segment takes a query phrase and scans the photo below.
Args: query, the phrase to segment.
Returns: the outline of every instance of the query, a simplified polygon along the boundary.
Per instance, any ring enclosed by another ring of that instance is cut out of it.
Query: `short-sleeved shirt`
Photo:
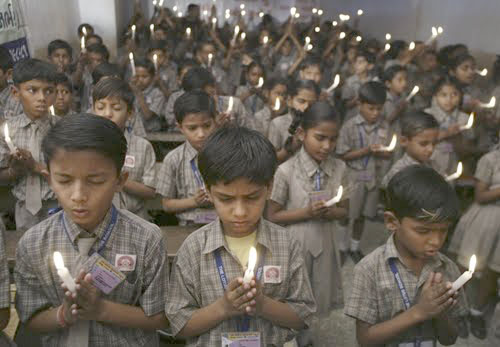
[[[278,150],[284,147],[286,141],[290,135],[288,131],[290,126],[293,121],[293,116],[289,113],[284,115],[276,117],[270,122],[268,132],[268,137],[273,146]]]
[[[244,101],[244,105],[246,108],[249,114],[253,115],[264,107],[264,102],[260,97],[260,96],[256,94],[252,94]],[[248,85],[240,85],[236,90],[235,96],[239,98],[244,94],[248,93],[251,87],[247,84]]]
[[[156,183],[156,175],[155,168],[156,158],[154,150],[151,144],[146,140],[140,137],[125,132],[125,136],[128,144],[126,158],[123,170],[129,173],[128,179],[141,183],[149,187],[154,188]],[[121,203],[121,208],[125,208],[131,212],[140,216],[145,216],[145,210],[144,212],[145,203],[144,199],[126,192],[122,190],[119,194]]]
[[[126,125],[126,131],[130,134],[132,134],[143,138],[147,135],[142,118],[138,115],[134,114],[127,120]]]
[[[0,221],[0,309],[2,309],[10,307],[10,277],[7,260],[7,256],[4,237],[5,229],[3,222]]]
[[[160,79],[164,82],[167,87],[169,91],[173,91],[178,88],[177,87],[177,67],[175,63],[171,62],[170,61],[167,65],[163,66],[160,67],[160,71],[158,73],[160,77]]]
[[[63,303],[64,293],[51,255],[56,251],[61,252],[66,267],[74,276],[76,259],[78,255],[77,245],[78,237],[89,234],[70,219],[62,210],[28,230],[19,242],[16,254],[16,266],[14,275],[17,289],[16,308],[21,321],[26,322],[37,313],[51,307],[57,307]],[[135,270],[122,272],[127,278],[108,294],[101,293],[103,299],[118,303],[139,307],[143,310],[146,316],[152,316],[164,311],[165,300],[167,295],[168,263],[162,234],[158,226],[150,223],[125,210],[117,210],[117,221],[105,246],[100,255],[114,266],[118,255],[135,255]],[[157,332],[115,326],[90,320],[89,346],[158,346]],[[64,346],[69,332],[66,328],[43,336],[43,346]],[[99,242],[111,222],[112,209],[110,209],[103,220],[92,233],[98,238],[92,249],[97,250]]]
[[[36,136],[39,143],[40,153],[32,153],[33,157],[40,158],[39,162],[43,163],[45,162],[43,154],[41,150],[41,143],[45,135],[60,117],[55,116],[45,116],[34,121],[29,118],[24,112],[18,116],[7,120],[10,136],[14,145],[18,148],[30,150],[30,142],[35,133],[34,126],[38,125],[39,129]],[[27,179],[28,175],[24,175],[18,179],[12,189],[12,193],[17,200],[26,201],[26,193]],[[5,141],[4,136],[0,136],[0,168],[5,168],[9,167],[9,161],[10,151]],[[45,178],[40,175],[37,175],[41,182],[41,194],[42,200],[54,199],[55,196]]]
[[[342,99],[346,100],[350,100],[356,98],[358,94],[359,89],[363,83],[359,77],[359,76],[355,74],[351,76],[345,81],[345,84],[342,89]]]
[[[488,153],[481,157],[477,164],[476,171],[474,177],[478,180],[490,187],[500,187],[500,147],[497,145],[494,150]]]
[[[18,98],[14,97],[12,93],[11,86],[7,86],[0,94],[0,104],[2,115],[4,119],[12,118],[19,115],[19,114],[23,113],[23,108],[21,103]]]
[[[174,112],[174,108],[175,102],[181,95],[185,93],[185,91],[181,89],[174,92],[169,96],[166,106],[165,117],[167,124],[169,128],[174,128],[176,123],[175,115]]]
[[[256,113],[255,114],[255,130],[259,131],[261,133],[265,136],[268,137],[268,135],[270,124],[272,120],[272,113],[271,109],[267,106],[264,106],[261,110]]]
[[[242,265],[230,251],[225,240],[221,223],[218,219],[193,233],[184,241],[174,262],[165,311],[174,335],[178,334],[196,311],[213,303],[224,295],[215,260],[215,251],[218,250],[223,263],[228,282],[237,277],[243,276],[244,270]],[[299,243],[283,228],[261,218],[257,228],[257,257],[264,255],[263,261],[258,259],[257,264],[279,267],[281,283],[262,283],[263,294],[275,300],[287,303],[307,326],[316,308]],[[294,337],[292,329],[285,328],[264,319],[251,317],[249,331],[259,331],[262,337],[261,346],[281,346]],[[237,318],[226,320],[199,336],[187,340],[187,346],[221,346],[221,332],[237,332]]]
[[[402,158],[395,162],[383,179],[381,185],[382,188],[387,188],[387,186],[392,177],[400,171],[409,166],[414,165],[422,165],[421,163],[411,157],[406,153],[405,153]]]
[[[352,286],[345,305],[344,313],[349,316],[372,325],[390,320],[405,310],[400,291],[390,268],[389,259],[395,259],[395,263],[409,297],[413,305],[429,275],[432,271],[443,273],[443,280],[453,282],[461,275],[456,264],[444,255],[440,253],[430,259],[418,276],[404,265],[395,245],[393,234],[385,244],[379,247],[360,261],[354,268],[354,276]],[[415,337],[422,336],[424,340],[436,339],[431,319],[418,326],[412,327],[385,346],[395,346],[399,343],[414,341]],[[450,312],[452,319],[465,315],[467,303],[463,290],[459,295],[457,304]]]
[[[150,85],[143,92],[144,98],[147,105],[150,111],[154,113],[154,114],[150,119],[146,119],[142,113],[141,109],[138,102],[137,97],[134,103],[134,108],[137,114],[141,115],[144,125],[145,129],[147,133],[152,132],[161,131],[161,122],[160,117],[164,117],[163,113],[165,109],[165,99],[164,95],[160,89]]]
[[[198,153],[187,140],[182,145],[169,152],[165,157],[157,176],[156,192],[164,198],[171,199],[183,199],[193,197],[201,187],[196,178],[192,163],[194,163],[197,171]],[[181,225],[192,224],[197,220],[200,215],[214,210],[211,208],[197,208],[177,213],[176,215]]]
[[[388,91],[387,94],[386,102],[384,104],[383,110],[383,114],[386,118],[387,121],[390,115],[391,116],[396,109],[398,105],[402,102],[404,97],[402,96],[398,96],[394,95]],[[400,117],[397,117],[390,125],[392,131],[397,133],[400,134],[401,130],[400,121]]]
[[[236,123],[237,125],[246,127],[251,129],[255,129],[254,117],[249,115],[245,107],[239,98],[233,96],[233,108],[231,112],[232,122]],[[222,113],[228,110],[230,96],[218,96],[217,101],[217,107],[218,111]]]

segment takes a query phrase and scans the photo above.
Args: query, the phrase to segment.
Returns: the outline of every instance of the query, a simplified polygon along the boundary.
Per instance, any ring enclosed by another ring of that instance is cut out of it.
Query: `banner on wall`
[[[6,47],[14,60],[14,63],[20,60],[26,59],[30,57],[26,34],[21,14],[21,9],[18,0],[0,0],[0,45]]]

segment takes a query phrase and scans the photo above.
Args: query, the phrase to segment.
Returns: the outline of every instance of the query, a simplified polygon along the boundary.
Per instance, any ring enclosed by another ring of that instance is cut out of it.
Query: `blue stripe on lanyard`
[[[98,248],[97,253],[100,254],[101,252],[105,247],[117,222],[117,210],[112,204],[112,214],[111,219],[104,232],[104,236],[100,239]],[[71,240],[70,236],[65,223],[64,218],[64,214],[65,213],[61,214],[61,219],[65,233],[69,240]],[[88,255],[90,256],[95,252],[92,248]],[[78,250],[75,245],[73,245],[74,249],[78,251]]]
[[[360,142],[360,148],[364,148],[364,144],[363,135],[361,129],[362,125],[360,123],[358,126],[358,131]],[[366,168],[370,159],[370,155],[368,155],[363,158],[363,169],[367,169]]]
[[[321,189],[321,174],[319,168],[316,172],[315,177],[315,189],[316,191],[320,191]]]
[[[397,267],[395,263],[395,259],[394,258],[390,258],[389,260],[389,264],[391,271],[393,274],[398,287],[406,310],[410,309],[411,305],[411,301],[409,297],[408,293],[402,280]],[[420,338],[416,337],[414,342],[414,346],[416,347],[420,347],[421,345],[422,340]]]
[[[198,168],[197,167],[195,162],[195,158],[194,158],[190,161],[191,167],[191,168],[195,177],[195,179],[199,187],[202,188],[204,185],[204,183]]]
[[[226,291],[228,286],[228,281],[225,270],[221,255],[218,248],[214,253],[216,264],[217,270],[219,274],[220,279],[223,290]],[[242,319],[238,320],[237,325],[238,331],[245,332],[249,330],[250,317],[246,313]],[[263,252],[259,260],[259,265],[257,269],[256,277],[257,281],[261,279],[263,271],[263,264],[265,255]]]

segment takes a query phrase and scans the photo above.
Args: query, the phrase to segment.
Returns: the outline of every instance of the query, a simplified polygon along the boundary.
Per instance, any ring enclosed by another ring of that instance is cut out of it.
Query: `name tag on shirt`
[[[380,138],[387,138],[388,134],[388,133],[387,129],[378,129],[378,133],[377,133]]]
[[[317,191],[309,192],[309,197],[311,202],[313,203],[319,201],[328,201],[330,197],[330,195],[328,191],[320,190],[322,191]]]
[[[126,277],[126,276],[117,269],[111,264],[104,259],[105,258],[100,257],[93,266],[91,272],[92,277],[93,281],[93,285],[102,291],[103,293],[108,294],[116,288]]]
[[[263,271],[264,279],[264,283],[271,283],[275,284],[280,283],[282,282],[281,273],[281,266],[278,266],[271,265],[267,266],[264,266]]]
[[[230,333],[222,333],[221,337],[222,347],[261,347],[260,340],[260,332],[232,332]]]
[[[357,180],[363,182],[370,182],[374,179],[374,175],[370,172],[368,171],[360,171],[357,176]]]
[[[204,211],[200,212],[197,212],[195,216],[194,223],[199,224],[208,224],[216,220],[217,216],[216,212],[214,211]]]
[[[134,168],[135,166],[135,157],[131,155],[126,155],[124,165],[125,167]]]
[[[119,271],[123,271],[127,272],[134,271],[136,266],[136,255],[126,254],[116,254],[115,261],[115,266]]]

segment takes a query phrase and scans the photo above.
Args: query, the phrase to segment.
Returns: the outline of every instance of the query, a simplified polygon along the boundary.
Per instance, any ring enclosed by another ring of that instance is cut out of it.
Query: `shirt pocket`
[[[138,275],[136,270],[122,273],[127,277],[109,294],[114,299],[112,300],[125,304],[132,305],[136,304],[141,294],[142,288],[142,279]]]

